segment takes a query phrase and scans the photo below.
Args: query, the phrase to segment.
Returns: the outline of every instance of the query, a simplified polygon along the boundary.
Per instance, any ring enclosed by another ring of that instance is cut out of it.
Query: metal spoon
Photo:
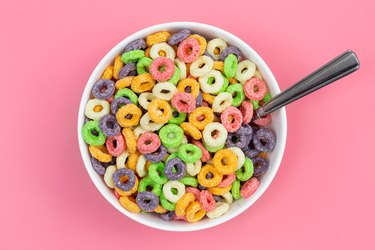
[[[256,113],[259,119],[260,118],[284,106],[333,82],[359,69],[360,64],[358,59],[356,55],[353,51],[349,50],[335,58],[317,70],[295,84],[269,100],[256,110]]]

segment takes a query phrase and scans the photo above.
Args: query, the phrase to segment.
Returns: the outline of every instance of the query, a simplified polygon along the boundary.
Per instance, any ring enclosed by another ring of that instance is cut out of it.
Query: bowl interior
[[[181,221],[164,221],[155,215],[143,213],[139,214],[130,213],[122,207],[113,194],[112,190],[107,187],[101,177],[92,169],[88,148],[81,135],[81,129],[84,124],[84,108],[90,96],[91,90],[94,84],[101,76],[105,68],[113,62],[114,58],[122,52],[124,47],[130,42],[136,39],[145,37],[150,34],[160,31],[166,31],[175,32],[185,28],[191,29],[192,33],[197,33],[209,38],[219,37],[225,40],[229,44],[238,47],[241,51],[245,58],[252,60],[257,66],[268,86],[273,97],[281,91],[272,73],[266,64],[262,59],[252,48],[239,38],[230,33],[216,27],[200,23],[182,22],[175,22],[156,25],[142,30],[135,33],[126,38],[116,45],[99,63],[88,80],[81,100],[78,117],[78,137],[81,154],[87,171],[90,177],[99,191],[106,199],[109,202],[122,213],[134,220],[148,226],[164,230],[177,231],[192,231],[212,227],[227,221],[241,213],[249,207],[260,197],[270,184],[274,177],[279,167],[284,151],[286,140],[287,125],[286,120],[286,113],[284,108],[277,111],[272,114],[272,123],[270,127],[275,133],[277,137],[277,144],[274,150],[270,155],[270,164],[269,169],[266,174],[262,177],[258,190],[249,198],[235,201],[231,206],[229,211],[221,217],[216,219],[205,219],[196,223],[188,223]]]

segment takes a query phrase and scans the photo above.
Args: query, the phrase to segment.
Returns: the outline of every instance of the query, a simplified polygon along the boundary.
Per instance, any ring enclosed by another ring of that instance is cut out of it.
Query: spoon
[[[348,50],[335,58],[312,73],[287,89],[272,98],[256,110],[256,113],[259,119],[260,118],[272,112],[313,92],[339,79],[344,77],[353,72],[359,69],[360,64],[358,59],[356,55],[352,50]]]

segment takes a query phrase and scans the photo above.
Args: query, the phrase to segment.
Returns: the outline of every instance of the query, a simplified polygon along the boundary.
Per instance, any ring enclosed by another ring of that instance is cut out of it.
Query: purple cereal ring
[[[160,145],[160,146],[155,152],[151,153],[144,154],[145,159],[151,162],[161,162],[164,158],[166,156],[167,152],[166,148],[162,145]]]
[[[98,80],[94,85],[92,89],[92,93],[94,97],[98,99],[105,100],[109,98],[114,94],[115,90],[115,85],[113,81],[105,79],[100,79],[102,80]]]
[[[142,50],[147,48],[147,47],[146,43],[144,39],[139,39],[132,41],[132,42],[125,46],[124,53],[129,51],[136,50]]]
[[[212,55],[206,51],[202,54],[209,57],[214,61],[216,61],[215,57],[212,56],[214,55]]]
[[[158,135],[152,132],[146,132],[141,135],[140,136],[137,141],[137,147],[140,153],[145,154],[154,152],[160,147],[161,143],[159,138]]]
[[[232,133],[228,133],[227,139],[226,142],[226,146],[229,147],[237,147],[242,149],[246,148],[249,142],[248,135],[242,134],[240,134],[236,132]]]
[[[253,133],[253,129],[250,125],[246,124],[243,124],[236,132],[241,135],[246,135],[250,138],[249,141],[251,140]]]
[[[203,186],[200,184],[199,183],[197,188],[202,191],[203,190],[207,190],[207,187]]]
[[[92,157],[91,156],[91,161],[93,169],[98,173],[96,174],[103,175],[105,174],[105,168],[101,162],[100,162],[96,159]]]
[[[116,118],[113,116],[109,114],[107,114],[101,118],[99,123],[99,127],[102,131],[105,136],[115,136],[121,133],[121,128],[117,122]]]
[[[112,114],[116,115],[115,114],[117,113],[118,109],[127,104],[131,104],[131,101],[127,98],[123,97],[119,97],[115,99],[114,100],[111,104],[111,108]]]
[[[168,44],[172,46],[177,45],[181,42],[187,38],[188,38],[191,33],[189,29],[184,29],[179,32],[172,35],[168,40]]]
[[[274,148],[276,145],[276,137],[274,133],[270,130],[266,128],[261,128],[253,134],[253,142],[254,148],[258,150],[258,151],[267,152],[271,152]]]
[[[125,168],[120,168],[113,173],[112,177],[114,184],[114,186],[122,190],[123,191],[128,191],[132,189],[136,183],[136,177],[133,170]],[[127,177],[127,181],[126,179],[125,183],[122,177]]]
[[[201,107],[202,105],[203,99],[202,94],[199,90],[198,96],[196,98],[196,107]]]
[[[173,158],[166,163],[164,172],[166,177],[171,180],[178,180],[184,177],[186,172],[186,166],[184,162],[181,159],[177,158]]]
[[[260,157],[256,157],[252,159],[253,164],[254,168],[254,173],[252,174],[256,177],[262,175],[267,172],[269,166],[269,162],[265,159]]]
[[[132,62],[131,62],[127,64],[123,67],[121,69],[118,75],[118,78],[121,79],[127,76],[135,76],[137,72],[136,71],[136,64]]]
[[[159,198],[153,192],[145,191],[137,194],[136,201],[137,205],[143,210],[146,211],[151,212],[155,210],[159,203]]]
[[[160,214],[160,217],[164,220],[168,221],[173,220],[175,216],[175,212],[173,211],[168,212],[163,214]]]
[[[240,52],[239,48],[232,46],[225,48],[221,53],[219,56],[219,60],[222,61],[224,61],[226,57],[230,54],[232,54],[236,56],[238,60],[240,56]]]

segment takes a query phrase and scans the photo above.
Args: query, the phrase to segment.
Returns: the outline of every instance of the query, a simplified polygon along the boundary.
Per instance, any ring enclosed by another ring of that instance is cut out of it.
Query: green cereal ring
[[[161,192],[160,197],[159,196],[161,206],[165,209],[169,211],[174,211],[175,209],[175,203],[172,203],[168,201],[165,197],[163,192]]]
[[[225,76],[229,78],[234,77],[237,71],[238,65],[238,61],[237,56],[233,55],[234,54],[229,54],[226,58],[224,62],[224,72]]]
[[[222,92],[226,92],[225,91],[227,88],[229,84],[229,80],[223,75],[222,74],[224,82],[221,88],[218,92],[214,93],[214,95],[216,95]],[[213,82],[215,78],[213,77],[209,77],[211,78],[208,78],[207,82],[211,85]]]
[[[181,72],[179,68],[175,66],[175,71],[171,78],[167,81],[174,84],[175,85],[177,85],[178,81],[179,82],[181,74]]]
[[[184,133],[182,128],[177,125],[173,124],[168,124],[166,125],[160,129],[159,134],[160,139],[162,144],[166,147],[172,148],[177,147],[182,143]]]
[[[148,191],[148,187],[149,188],[153,189],[150,191],[152,192],[159,197],[162,191],[162,185],[159,184],[153,181],[150,177],[151,176],[147,176],[140,180],[138,188],[138,193],[146,191]]]
[[[125,97],[129,98],[132,103],[136,105],[138,104],[138,99],[137,95],[130,89],[128,88],[125,88],[118,90],[116,94],[115,95],[115,99],[119,98],[120,97]]]
[[[131,50],[133,51],[129,51],[122,54],[121,61],[127,64],[127,63],[132,62],[137,62],[137,61],[145,56],[143,50]]]
[[[204,146],[207,150],[208,151],[212,153],[216,152],[221,149],[224,148],[225,144],[222,145],[217,147],[213,147],[209,146],[204,142],[203,143]]]
[[[153,61],[151,58],[146,57],[142,57],[137,63],[136,66],[137,74],[139,75],[144,73],[149,72],[149,70],[150,66]]]
[[[198,185],[198,180],[194,177],[186,176],[179,180],[180,182],[187,186],[197,187]]]
[[[179,157],[178,156],[177,152],[175,152],[173,153],[167,157],[166,161],[164,162],[167,162],[172,159]]]
[[[102,131],[99,127],[99,121],[91,120],[93,121],[89,121],[83,126],[82,131],[82,135],[85,142],[90,145],[95,146],[99,146],[104,145],[106,138]],[[95,130],[95,134],[93,133]]]
[[[265,102],[269,101],[272,97],[270,93],[269,92],[264,96],[263,101],[264,102]]]
[[[240,180],[236,179],[232,184],[231,192],[234,199],[239,199],[241,198],[240,191]]]
[[[227,88],[225,92],[231,93],[233,97],[232,106],[238,107],[241,105],[245,98],[245,94],[243,88],[244,87],[240,84],[238,83],[236,84],[232,84],[229,86]]]
[[[253,162],[248,158],[246,156],[244,164],[241,168],[236,171],[236,177],[241,181],[246,181],[251,178],[254,172]]]
[[[168,181],[168,180],[164,173],[164,169],[165,167],[163,163],[162,162],[159,162],[155,163],[151,163],[149,167],[148,168],[148,175],[151,179],[153,181],[158,184],[162,185]]]
[[[258,109],[260,106],[259,105],[259,101],[257,100],[250,100],[251,104],[252,102],[253,108],[254,110]]]
[[[176,109],[172,108],[172,118],[167,122],[170,124],[174,124],[178,125],[185,121],[187,114],[182,112],[178,112]]]
[[[186,163],[193,163],[199,160],[202,156],[202,150],[198,147],[193,144],[191,144],[187,143],[180,146],[177,151],[178,157]]]

